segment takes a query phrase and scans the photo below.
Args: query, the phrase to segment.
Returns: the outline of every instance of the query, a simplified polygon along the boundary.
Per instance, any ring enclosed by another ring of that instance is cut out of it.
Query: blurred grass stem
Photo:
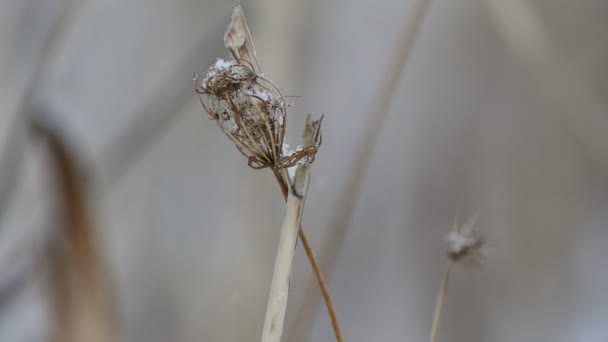
[[[404,24],[396,42],[392,46],[386,68],[372,100],[370,115],[366,125],[367,129],[360,144],[353,149],[358,151],[357,163],[352,166],[344,187],[335,202],[336,206],[332,210],[326,234],[323,238],[319,254],[319,259],[325,273],[329,278],[333,271],[346,234],[365,180],[372,162],[372,157],[397,90],[403,72],[412,53],[418,33],[430,6],[431,0],[417,0],[404,20]],[[289,334],[288,341],[306,341],[312,329],[312,318],[319,303],[315,296],[315,283],[310,283],[305,291],[304,298],[300,307],[295,321]]]
[[[429,342],[436,342],[438,341],[441,329],[441,322],[443,314],[444,306],[444,302],[448,286],[449,274],[452,262],[448,260],[442,271],[441,276],[440,285],[437,292],[436,296],[436,300],[431,329],[430,335]]]

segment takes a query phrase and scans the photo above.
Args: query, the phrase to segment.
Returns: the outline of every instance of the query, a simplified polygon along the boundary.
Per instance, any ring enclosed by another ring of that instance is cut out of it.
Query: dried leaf
[[[233,9],[231,20],[224,37],[225,46],[231,53],[236,62],[240,64],[244,64],[252,68],[255,73],[260,73],[260,68],[257,59],[256,53],[251,35],[240,4],[237,4]]]

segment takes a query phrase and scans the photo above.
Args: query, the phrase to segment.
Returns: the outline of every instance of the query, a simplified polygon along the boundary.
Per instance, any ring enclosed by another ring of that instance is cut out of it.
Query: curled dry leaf
[[[255,49],[249,29],[240,5],[235,5],[233,9],[231,20],[224,37],[224,42],[225,46],[231,53],[235,61],[241,64],[249,65],[254,72],[260,73],[260,68],[258,63]]]

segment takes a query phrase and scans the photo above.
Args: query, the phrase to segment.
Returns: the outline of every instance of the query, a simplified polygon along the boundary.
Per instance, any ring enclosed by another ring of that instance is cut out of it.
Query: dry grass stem
[[[437,292],[435,306],[429,340],[431,342],[438,342],[441,330],[441,324],[444,308],[444,303],[448,287],[449,274],[453,263],[461,263],[467,265],[480,265],[484,254],[485,238],[480,232],[474,230],[477,220],[477,216],[473,216],[460,225],[455,222],[451,231],[445,238],[446,248],[447,246],[446,254],[447,260],[441,274],[440,285]]]
[[[280,342],[282,334],[288,296],[290,279],[297,238],[310,178],[311,163],[306,162],[297,166],[294,179],[287,197],[286,211],[279,242],[264,324],[262,336],[262,342]],[[303,146],[317,146],[317,140],[320,144],[320,126],[322,118],[314,123],[309,116],[307,120],[303,141]]]
[[[314,252],[302,226],[300,226],[299,235],[300,240],[311,265],[318,287],[320,290],[323,297],[333,330],[337,342],[343,342],[343,337],[333,302],[330,294],[329,289],[317,260],[315,257]],[[287,200],[289,185],[289,176],[282,170],[275,170],[274,173],[285,200]],[[291,338],[287,339],[291,341]]]
[[[448,261],[446,265],[442,271],[441,276],[440,285],[436,297],[436,301],[433,318],[429,342],[437,342],[440,334],[441,319],[443,315],[444,301],[448,286],[449,274],[452,262]]]
[[[537,83],[541,91],[561,108],[559,112],[575,130],[579,138],[590,152],[594,161],[604,169],[608,169],[608,146],[605,142],[605,137],[608,130],[608,120],[606,104],[591,81],[585,70],[580,68],[562,48],[558,43],[558,38],[551,34],[555,31],[547,18],[539,13],[539,9],[534,1],[524,0],[516,0],[506,1],[492,0],[483,2],[497,27],[498,31],[505,39],[512,49],[527,66],[533,81]]]

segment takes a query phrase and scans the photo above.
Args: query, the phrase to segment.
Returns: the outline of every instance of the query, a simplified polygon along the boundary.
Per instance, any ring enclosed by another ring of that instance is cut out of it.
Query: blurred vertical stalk
[[[24,126],[31,128],[32,132],[44,139],[47,146],[52,178],[61,212],[60,239],[51,241],[49,245],[49,264],[51,273],[52,299],[54,307],[52,341],[61,342],[109,342],[114,340],[110,326],[110,306],[107,301],[104,285],[105,279],[102,260],[96,246],[91,216],[87,208],[83,184],[76,160],[58,131],[41,122],[41,118],[33,115],[32,104],[36,102],[37,86],[46,69],[56,56],[60,48],[64,46],[70,29],[72,29],[79,16],[83,2],[78,0],[65,0],[63,9],[47,35],[46,42],[40,51],[38,59],[25,88],[17,110],[24,118]]]
[[[559,106],[565,118],[575,131],[589,152],[590,156],[604,171],[608,170],[608,146],[605,142],[605,137],[608,130],[608,119],[606,107],[602,98],[598,97],[589,79],[568,57],[559,47],[556,42],[556,37],[551,36],[550,27],[537,12],[534,7],[534,2],[527,0],[490,0],[482,2],[486,7],[499,31],[513,50],[527,66],[542,92]]]
[[[113,342],[110,318],[110,308],[105,291],[105,280],[103,262],[97,247],[91,216],[86,204],[84,188],[77,164],[65,143],[54,132],[35,123],[34,130],[46,139],[57,196],[62,215],[60,216],[61,236],[50,248],[50,260],[51,274],[54,293],[54,323],[53,342]]]
[[[417,0],[413,7],[404,20],[405,24],[395,44],[380,84],[372,100],[371,111],[368,120],[366,134],[357,150],[359,157],[348,178],[343,191],[339,196],[329,222],[327,232],[322,240],[322,244],[319,255],[322,271],[329,277],[332,273],[351,220],[358,199],[364,182],[367,176],[373,154],[387,117],[404,69],[411,55],[420,28],[428,11],[431,0]],[[311,282],[308,286],[294,324],[289,334],[288,341],[306,341],[311,331],[313,322],[312,318],[319,304],[315,294],[315,284]]]
[[[449,275],[451,266],[451,261],[448,261],[442,271],[441,276],[440,285],[438,289],[436,297],[436,301],[430,335],[429,342],[437,342],[439,337],[441,324],[441,320],[443,315],[444,301],[448,286]]]
[[[484,235],[474,229],[477,221],[477,214],[467,219],[462,225],[455,222],[450,233],[445,238],[447,260],[441,274],[441,278],[436,297],[433,319],[430,333],[429,342],[438,342],[441,331],[441,324],[444,308],[444,304],[448,286],[449,275],[451,268],[454,263],[460,263],[464,265],[481,265],[485,252],[485,239]]]
[[[61,2],[60,13],[49,12],[44,14],[52,17],[52,22],[49,26],[43,43],[36,50],[30,51],[31,55],[36,56],[31,63],[33,67],[28,68],[27,76],[23,85],[11,85],[11,87],[23,88],[15,102],[15,112],[4,114],[15,118],[9,124],[11,128],[6,130],[7,137],[0,146],[0,161],[4,170],[0,176],[0,215],[4,212],[11,198],[22,163],[23,148],[26,144],[22,138],[26,134],[32,113],[32,105],[35,101],[39,82],[48,66],[56,56],[60,48],[65,45],[68,34],[79,16],[83,1],[77,0],[66,0]],[[0,101],[3,100],[0,95]]]

